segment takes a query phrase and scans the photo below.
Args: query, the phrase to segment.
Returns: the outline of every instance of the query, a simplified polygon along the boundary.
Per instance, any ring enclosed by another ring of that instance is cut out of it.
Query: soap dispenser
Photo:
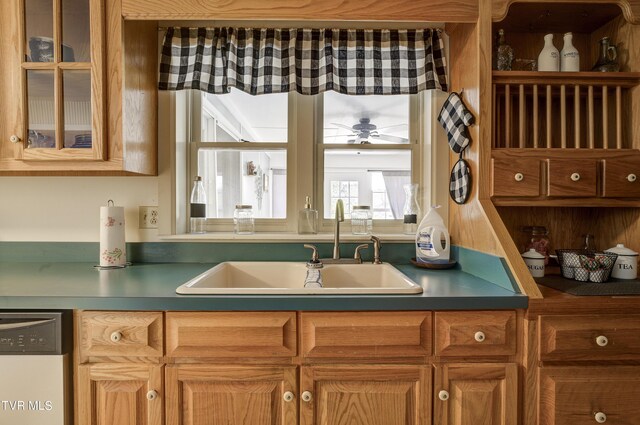
[[[298,234],[316,234],[317,232],[318,213],[316,209],[311,209],[310,198],[309,196],[306,196],[304,208],[299,211],[298,218]]]

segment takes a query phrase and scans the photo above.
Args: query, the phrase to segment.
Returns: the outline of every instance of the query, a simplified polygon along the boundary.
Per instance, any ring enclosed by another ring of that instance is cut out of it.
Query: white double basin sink
[[[324,287],[305,287],[307,272],[306,264],[302,262],[222,262],[177,288],[176,293],[185,295],[194,294],[204,295],[209,294],[243,295],[241,294],[284,295],[324,294],[328,295],[343,294],[413,294],[422,293],[423,289],[390,264],[326,264],[320,270]]]

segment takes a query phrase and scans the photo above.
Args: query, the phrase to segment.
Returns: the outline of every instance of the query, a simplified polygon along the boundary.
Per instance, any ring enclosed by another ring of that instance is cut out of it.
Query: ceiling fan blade
[[[378,127],[377,130],[385,130],[390,128],[403,127],[407,127],[408,124],[404,123],[400,124],[398,124],[381,127]]]
[[[406,144],[410,141],[406,138],[383,134],[375,134],[371,137],[390,143],[399,144]]]
[[[349,130],[349,131],[353,131],[353,128],[349,126],[343,124],[337,123],[331,123],[333,126]]]

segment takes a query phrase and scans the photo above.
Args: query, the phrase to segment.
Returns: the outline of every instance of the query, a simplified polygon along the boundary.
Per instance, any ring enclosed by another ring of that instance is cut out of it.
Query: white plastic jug
[[[426,263],[449,263],[450,259],[450,236],[442,218],[435,210],[441,206],[435,206],[430,208],[428,212],[419,224],[416,235],[416,261]],[[445,243],[443,247],[442,243],[443,239]]]

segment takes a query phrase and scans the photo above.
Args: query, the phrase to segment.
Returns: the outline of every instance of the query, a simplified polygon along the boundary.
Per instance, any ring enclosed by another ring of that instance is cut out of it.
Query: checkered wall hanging
[[[438,120],[447,133],[449,145],[453,152],[457,153],[460,157],[453,167],[450,177],[450,185],[449,190],[451,198],[458,204],[464,204],[468,199],[471,189],[471,177],[468,163],[462,158],[464,151],[471,142],[466,128],[474,123],[474,117],[468,110],[464,104],[461,94],[455,93],[450,94],[444,103],[439,115]]]
[[[197,89],[211,93],[222,94],[236,88],[253,95],[294,91],[309,95],[331,90],[350,95],[374,95],[411,94],[430,89],[447,90],[447,74],[442,29],[399,30],[341,29],[277,29],[255,28],[193,28],[173,27],[167,29],[163,43],[159,86],[160,90]]]

